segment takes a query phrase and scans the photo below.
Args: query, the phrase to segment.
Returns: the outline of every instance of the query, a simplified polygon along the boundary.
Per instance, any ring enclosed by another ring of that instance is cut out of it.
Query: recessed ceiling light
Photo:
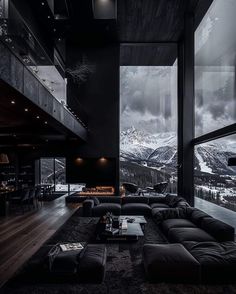
[[[46,4],[43,2],[41,2],[41,5],[44,6]]]
[[[37,119],[41,118],[39,117],[41,116],[36,116]]]
[[[28,108],[23,109],[26,111],[24,112],[28,112]]]
[[[50,19],[51,18],[49,14],[47,18]]]
[[[49,122],[46,121],[43,123],[47,124]]]
[[[13,100],[12,99],[11,104],[15,104],[15,101]]]

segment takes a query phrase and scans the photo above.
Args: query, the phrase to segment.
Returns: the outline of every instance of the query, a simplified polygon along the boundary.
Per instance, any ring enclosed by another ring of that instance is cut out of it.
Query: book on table
[[[65,251],[78,250],[82,250],[84,248],[82,244],[80,243],[68,243],[64,244],[60,244],[60,247],[63,252]]]

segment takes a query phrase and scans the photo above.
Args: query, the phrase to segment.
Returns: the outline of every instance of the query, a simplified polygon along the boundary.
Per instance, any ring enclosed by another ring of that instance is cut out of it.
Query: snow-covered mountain
[[[122,161],[132,161],[140,163],[145,162],[150,166],[158,166],[167,165],[173,167],[175,167],[177,163],[177,140],[176,133],[172,132],[161,133],[153,134],[138,130],[133,127],[121,132],[120,143],[120,152]],[[235,155],[236,147],[236,143],[232,143],[226,142],[220,145],[216,142],[209,142],[195,147],[195,170],[210,174],[227,175],[235,175],[235,170],[227,165],[228,157]]]
[[[142,131],[138,131],[134,127],[122,132],[121,131],[120,144],[121,160],[132,159],[132,160],[154,162],[167,163],[167,162],[171,163],[174,159],[176,151],[176,137],[175,133],[168,133],[152,134]]]

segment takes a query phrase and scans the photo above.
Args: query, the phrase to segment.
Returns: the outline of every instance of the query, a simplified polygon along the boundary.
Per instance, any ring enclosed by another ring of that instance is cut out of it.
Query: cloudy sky
[[[171,67],[141,66],[124,66],[120,68],[121,85],[120,83],[121,103],[121,130],[125,130],[133,126],[137,129],[146,131],[152,133],[167,132],[176,130],[177,112],[177,89],[176,82],[177,74],[175,66]]]
[[[236,4],[236,0],[215,0],[196,31],[195,36],[195,129],[195,135],[199,136],[223,127],[227,126],[236,122],[236,77],[235,73],[236,61],[236,43],[235,26]],[[120,89],[121,97],[121,131],[132,126],[138,129],[147,131],[152,133],[176,131],[177,121],[177,69],[175,66],[171,67],[138,67],[133,66],[131,67],[121,67],[121,85]]]

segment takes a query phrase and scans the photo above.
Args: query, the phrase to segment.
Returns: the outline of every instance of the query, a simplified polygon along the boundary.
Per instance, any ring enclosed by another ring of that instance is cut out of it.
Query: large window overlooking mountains
[[[66,181],[66,159],[61,157],[56,157],[58,158],[41,158],[39,168],[40,166],[40,184],[45,185],[43,184],[48,184],[54,186],[54,190],[57,192],[66,192],[81,191],[85,184],[81,183],[77,184],[67,184]]]
[[[236,211],[236,187],[235,183],[236,179],[236,167],[228,166],[228,158],[236,155],[236,135],[231,135],[233,136],[226,137],[205,143],[195,146],[195,195],[200,198],[204,200],[209,201],[216,204],[229,209]]]
[[[236,156],[236,135],[227,136],[233,133],[236,116],[236,43],[235,27],[236,1],[232,0],[214,0],[195,33],[195,137],[198,137],[198,145],[195,146],[195,186],[196,206],[217,217],[229,223],[229,215],[232,213],[228,209],[236,211],[236,169],[228,166],[227,162],[229,157]],[[230,127],[223,130],[219,132],[223,127]],[[206,136],[201,139],[202,134]]]
[[[236,0],[215,0],[212,4],[207,13],[200,24],[195,33],[195,133],[196,137],[226,126],[236,122],[236,89],[235,85],[236,43],[235,26],[236,4]]]
[[[143,189],[150,187],[160,182],[168,182],[168,191],[176,192],[177,180],[177,171],[176,167],[177,163],[177,65],[171,66],[124,66],[120,67],[120,93],[121,97],[120,130],[120,178],[121,184],[125,182],[132,183]]]

